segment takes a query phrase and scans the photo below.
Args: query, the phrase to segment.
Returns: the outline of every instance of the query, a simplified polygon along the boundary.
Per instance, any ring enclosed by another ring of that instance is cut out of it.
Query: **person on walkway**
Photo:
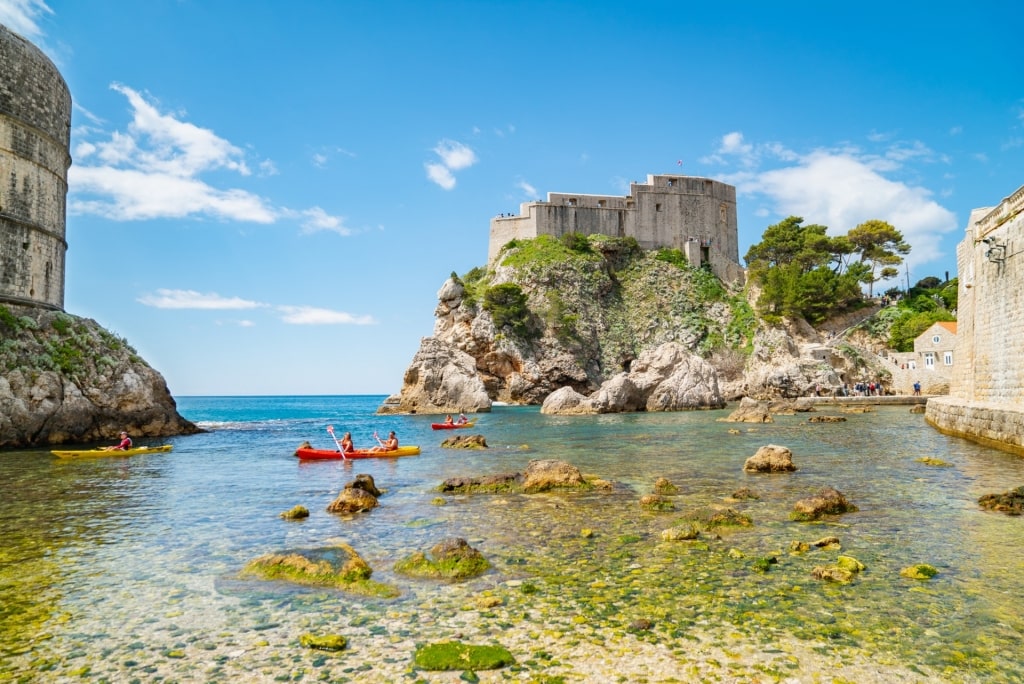
[[[920,396],[921,394],[921,387],[920,382],[916,381],[913,384],[913,395],[916,396]]]

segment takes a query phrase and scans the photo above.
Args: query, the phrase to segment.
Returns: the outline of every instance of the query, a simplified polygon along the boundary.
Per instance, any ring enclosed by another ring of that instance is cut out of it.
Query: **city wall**
[[[70,150],[71,97],[65,81],[51,61],[38,48],[0,24],[0,187],[0,301],[63,310],[65,268],[67,171],[71,163]]]
[[[964,238],[957,248],[959,287],[958,292],[957,337],[949,397],[929,399],[925,419],[940,431],[1024,454],[1024,343],[1024,190],[1023,186],[996,206],[973,211]]]
[[[499,216],[491,220],[488,259],[492,264],[503,246],[513,239],[528,239],[543,235],[558,237],[572,232],[635,238],[642,249],[674,248],[683,252],[691,264],[700,265],[707,263],[720,278],[728,282],[743,282],[745,270],[739,264],[735,187],[711,179],[670,175],[648,175],[646,183],[631,183],[629,196],[548,193],[547,200],[522,203],[519,216]]]

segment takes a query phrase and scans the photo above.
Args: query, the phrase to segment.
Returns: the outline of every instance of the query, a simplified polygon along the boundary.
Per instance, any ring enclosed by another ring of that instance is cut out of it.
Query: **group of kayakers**
[[[447,413],[444,423],[448,425],[457,424],[455,425],[460,425],[464,424],[468,422],[468,418],[464,414],[460,413],[458,420],[453,420],[452,415]]]
[[[374,437],[378,442],[378,446],[373,447],[367,451],[393,451],[399,449],[399,442],[395,431],[391,430],[386,440],[381,440],[375,431]],[[339,443],[340,450],[344,453],[350,453],[356,450],[350,432],[346,432],[341,439]]]

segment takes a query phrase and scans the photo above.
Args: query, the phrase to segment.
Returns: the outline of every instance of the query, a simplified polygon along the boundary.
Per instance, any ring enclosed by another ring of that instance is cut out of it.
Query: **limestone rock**
[[[605,413],[642,411],[673,411],[724,407],[724,403],[718,388],[716,372],[712,366],[677,342],[669,342],[644,352],[632,363],[630,371],[617,374],[602,384],[600,388],[587,398],[570,388],[562,388],[548,397],[541,408],[543,413],[566,414]]]
[[[527,491],[545,491],[556,488],[570,488],[586,486],[585,480],[577,467],[563,461],[551,459],[541,460],[535,459],[530,461],[524,473],[523,489]]]
[[[114,440],[121,430],[127,430],[133,438],[194,434],[202,430],[178,414],[175,403],[162,376],[139,357],[126,341],[107,331],[94,321],[57,311],[7,305],[0,308],[0,338],[4,343],[0,348],[0,447],[7,448]]]
[[[368,511],[378,506],[378,497],[381,493],[376,487],[371,475],[359,474],[354,481],[347,483],[336,499],[329,505],[326,510],[333,513],[352,513]]]
[[[786,447],[777,445],[766,445],[759,448],[757,452],[745,462],[743,469],[748,472],[792,472],[798,470],[792,461],[792,451]]]
[[[443,448],[460,449],[487,449],[488,447],[484,435],[457,435],[446,439],[439,445]]]
[[[825,487],[812,497],[797,501],[791,514],[792,519],[801,521],[816,520],[825,515],[841,514],[848,512],[854,512],[859,509],[847,500],[843,494],[831,487]]]
[[[389,401],[380,407],[377,413],[445,413],[490,411],[491,401],[477,372],[475,359],[467,353],[434,338],[424,338],[404,376],[403,387],[397,401]]]

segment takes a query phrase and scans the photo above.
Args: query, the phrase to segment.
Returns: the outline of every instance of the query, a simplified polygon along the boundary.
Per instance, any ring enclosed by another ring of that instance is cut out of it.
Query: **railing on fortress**
[[[1024,185],[1006,198],[994,209],[978,221],[976,225],[977,229],[974,239],[979,239],[1024,209]]]

